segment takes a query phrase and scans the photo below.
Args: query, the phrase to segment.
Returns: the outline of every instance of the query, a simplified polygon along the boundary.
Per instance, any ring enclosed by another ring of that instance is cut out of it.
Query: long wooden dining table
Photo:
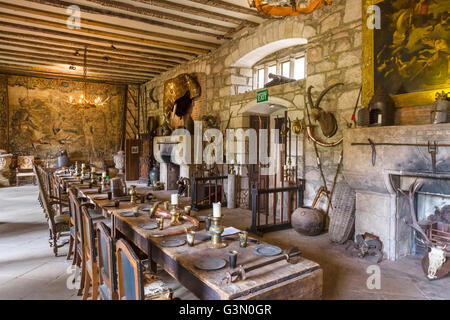
[[[256,242],[250,242],[246,248],[239,247],[239,241],[231,240],[224,240],[227,244],[226,248],[217,249],[209,248],[208,244],[209,240],[200,241],[196,240],[195,245],[191,247],[186,244],[178,247],[166,247],[161,244],[162,240],[177,239],[186,240],[184,229],[193,225],[186,221],[180,226],[170,226],[170,221],[166,219],[164,230],[145,230],[139,226],[144,223],[157,221],[146,214],[141,212],[137,217],[124,217],[119,214],[132,210],[136,206],[151,206],[149,203],[133,205],[128,201],[121,201],[118,208],[112,206],[111,201],[97,193],[98,188],[88,188],[77,183],[68,183],[77,189],[82,196],[87,198],[99,208],[104,216],[111,219],[111,229],[113,238],[118,239],[122,237],[133,243],[149,257],[151,271],[156,271],[156,266],[160,265],[164,270],[200,299],[205,300],[260,299],[322,299],[323,275],[322,270],[318,264],[302,257],[298,263],[292,265],[284,260],[259,268],[248,273],[245,280],[239,280],[228,284],[224,279],[225,275],[230,270],[228,262],[226,267],[215,271],[205,271],[196,268],[194,264],[199,258],[212,257],[228,260],[228,252],[234,250],[238,252],[237,265],[246,265],[268,261],[274,258],[255,254]],[[195,238],[207,238],[207,231],[198,231]],[[268,244],[259,238],[251,236],[261,244]],[[174,235],[164,235],[178,233]],[[62,178],[67,181],[71,180]]]

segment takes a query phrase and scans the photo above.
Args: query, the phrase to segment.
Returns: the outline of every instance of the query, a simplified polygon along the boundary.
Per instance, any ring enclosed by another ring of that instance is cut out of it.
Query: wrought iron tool
[[[430,153],[432,164],[432,172],[435,173],[436,173],[436,161],[437,149],[437,145],[436,140],[432,145],[429,140],[428,143],[428,152]]]
[[[372,149],[372,165],[375,166],[376,162],[376,149],[375,144],[369,137],[368,141]]]
[[[223,283],[228,284],[238,280],[246,280],[246,274],[251,271],[273,264],[285,260],[291,264],[295,264],[300,261],[300,257],[302,252],[296,247],[291,247],[285,251],[285,254],[273,259],[257,264],[245,267],[241,265],[236,269],[230,272],[227,272],[225,276],[222,280]]]

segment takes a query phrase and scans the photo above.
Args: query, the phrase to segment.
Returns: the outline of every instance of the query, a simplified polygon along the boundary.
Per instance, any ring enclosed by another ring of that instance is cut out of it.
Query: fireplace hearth
[[[351,129],[344,130],[344,158],[343,171],[344,177],[351,187],[356,190],[356,211],[355,234],[371,233],[379,237],[384,245],[384,256],[393,261],[403,256],[416,253],[416,248],[413,244],[413,233],[405,221],[410,221],[409,204],[398,194],[397,189],[407,190],[414,180],[421,179],[423,186],[416,198],[416,211],[420,215],[418,220],[424,220],[434,212],[435,208],[430,206],[438,198],[440,202],[435,204],[441,208],[450,204],[450,148],[439,148],[436,157],[436,173],[432,169],[432,158],[426,147],[408,146],[376,146],[376,163],[372,166],[372,151],[370,146],[352,146],[352,143],[367,142],[369,138],[376,143],[421,144],[425,144],[429,141],[443,144],[450,142],[450,123],[434,125],[400,126],[375,127]]]

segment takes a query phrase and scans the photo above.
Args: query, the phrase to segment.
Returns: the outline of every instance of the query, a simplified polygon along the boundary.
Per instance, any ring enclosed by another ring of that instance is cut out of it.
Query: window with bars
[[[260,89],[264,87],[264,85],[270,81],[269,74],[273,74],[280,75],[284,77],[299,80],[306,78],[306,60],[304,54],[298,56],[289,57],[275,61],[266,62],[262,65],[259,65],[254,68],[254,89]]]

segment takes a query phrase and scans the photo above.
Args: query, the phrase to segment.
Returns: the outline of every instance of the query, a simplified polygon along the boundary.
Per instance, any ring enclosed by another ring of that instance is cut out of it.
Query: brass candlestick
[[[180,215],[181,217],[180,212],[177,207],[176,205],[171,205],[171,211],[170,209],[171,218],[170,225],[173,226],[174,226],[178,225],[183,224],[179,221]]]
[[[227,246],[227,244],[223,241],[221,236],[225,228],[221,225],[222,221],[222,217],[212,217],[212,223],[210,229],[209,227],[209,232],[211,235],[211,240],[209,244],[209,248],[223,248]]]
[[[96,183],[95,173],[91,170],[90,173],[90,181],[92,185],[95,185]]]
[[[137,194],[136,187],[135,185],[131,185],[131,190],[129,192],[130,197],[131,195],[130,204],[135,205],[137,202]]]

